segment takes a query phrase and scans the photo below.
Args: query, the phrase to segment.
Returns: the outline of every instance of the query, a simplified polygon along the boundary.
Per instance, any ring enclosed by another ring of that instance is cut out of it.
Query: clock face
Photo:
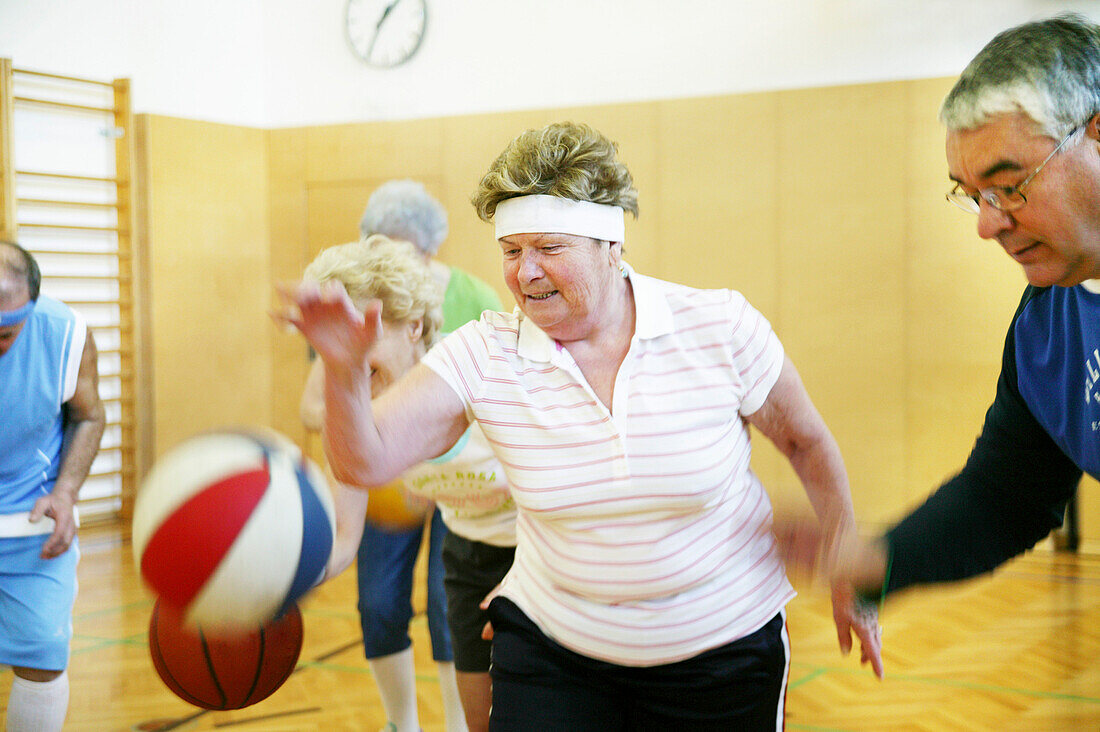
[[[348,0],[345,15],[345,27],[347,39],[354,53],[363,61],[375,67],[386,68],[397,66],[408,60],[420,46],[426,27],[427,15],[426,0]]]

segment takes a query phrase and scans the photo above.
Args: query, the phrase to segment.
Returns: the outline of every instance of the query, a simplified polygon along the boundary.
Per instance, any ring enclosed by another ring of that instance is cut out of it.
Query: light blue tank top
[[[43,295],[39,297],[35,307],[9,350],[0,357],[0,514],[30,511],[37,498],[51,492],[59,470],[63,431],[62,404],[70,398],[74,391],[86,334],[86,326],[82,318],[63,303]]]

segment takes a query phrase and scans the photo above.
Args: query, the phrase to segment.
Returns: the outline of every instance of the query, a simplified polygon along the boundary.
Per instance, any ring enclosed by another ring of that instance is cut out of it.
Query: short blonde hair
[[[409,242],[392,240],[382,235],[375,235],[361,241],[333,246],[321,251],[305,270],[304,278],[320,282],[335,280],[342,284],[357,307],[362,308],[372,299],[380,299],[383,305],[382,314],[385,319],[396,322],[407,322],[422,318],[423,326],[421,338],[427,348],[433,344],[442,325],[442,289],[416,248]]]
[[[617,145],[601,133],[585,124],[562,122],[527,131],[515,138],[489,167],[471,201],[481,219],[487,222],[491,220],[499,203],[513,197],[538,194],[618,206],[638,217],[637,193],[629,169],[616,158]]]

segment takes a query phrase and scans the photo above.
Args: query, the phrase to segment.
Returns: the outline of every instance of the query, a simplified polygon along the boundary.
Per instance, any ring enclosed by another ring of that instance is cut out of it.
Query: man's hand
[[[776,517],[773,530],[789,572],[806,575],[828,581],[832,589],[833,614],[841,652],[847,656],[853,647],[852,633],[859,639],[861,647],[861,663],[870,663],[876,675],[882,679],[884,670],[881,654],[881,627],[878,623],[878,607],[861,600],[857,595],[856,588],[880,588],[885,579],[887,549],[881,540],[868,540],[860,537],[855,527],[825,531],[815,517],[805,516]]]
[[[30,523],[37,523],[47,517],[54,521],[54,529],[49,538],[44,544],[40,556],[44,559],[51,559],[65,553],[69,548],[76,533],[76,523],[73,499],[64,493],[59,493],[55,491],[38,499],[28,517]]]
[[[836,626],[839,645],[843,655],[847,656],[853,647],[852,632],[859,639],[861,650],[861,664],[870,663],[875,674],[880,679],[884,677],[884,667],[881,655],[882,627],[879,622],[877,605],[867,603],[856,596],[850,584],[834,583],[832,592],[833,615]]]

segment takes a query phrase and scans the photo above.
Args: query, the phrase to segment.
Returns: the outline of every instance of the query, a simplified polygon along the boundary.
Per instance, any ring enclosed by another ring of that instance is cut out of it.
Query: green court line
[[[152,606],[154,600],[143,600],[120,606],[93,611],[90,611],[73,615],[76,621],[122,612],[127,610],[144,606]]]
[[[82,655],[87,653],[101,650],[107,648],[113,647],[118,645],[125,644],[125,641],[104,641],[87,647],[71,650],[71,655]]]
[[[90,646],[71,649],[72,655],[81,655],[91,652],[120,645],[143,647],[147,647],[147,637],[145,633],[137,634],[122,638],[108,638],[78,633],[74,633],[73,640],[77,641],[94,642]]]
[[[794,689],[817,678],[818,677],[828,672],[828,669],[824,668],[816,668],[808,675],[796,681],[788,683],[788,690]]]
[[[113,643],[127,643],[125,644],[139,643],[143,644],[147,643],[147,637],[146,633],[140,633],[122,637],[123,638],[98,636],[84,633],[74,633],[73,640],[98,641]]]
[[[887,680],[919,683],[988,692],[1016,694],[1038,698],[1054,700],[1079,702],[1089,704],[1100,704],[1100,698],[1078,695],[1001,686],[974,682],[960,681],[905,674],[887,674]],[[792,688],[828,673],[859,674],[870,674],[868,670],[818,666],[802,663],[792,663],[792,666],[810,667],[815,671],[808,677],[788,687]]]
[[[843,728],[821,727],[817,726],[785,722],[785,729],[802,730],[806,730],[810,732],[853,732],[852,730],[842,729]]]

